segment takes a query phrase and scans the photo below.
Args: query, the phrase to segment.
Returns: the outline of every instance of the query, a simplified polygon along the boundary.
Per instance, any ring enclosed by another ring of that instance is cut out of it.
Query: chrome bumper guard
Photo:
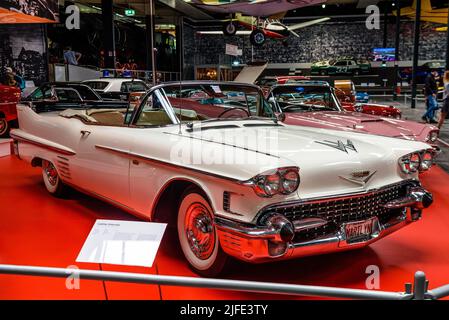
[[[223,250],[234,257],[251,262],[262,262],[300,257],[358,248],[365,246],[421,218],[422,209],[426,208],[433,203],[432,194],[418,185],[408,187],[406,196],[384,203],[383,207],[390,209],[399,209],[398,214],[385,223],[381,223],[377,217],[372,217],[372,230],[370,235],[356,241],[347,241],[345,227],[349,223],[343,223],[336,232],[307,241],[299,242],[294,241],[295,233],[305,230],[319,227],[327,224],[326,220],[319,218],[308,218],[290,222],[287,218],[282,219],[278,214],[272,214],[273,219],[267,218],[264,226],[256,226],[242,223],[220,217],[215,217],[215,222]],[[353,223],[358,221],[350,221]]]

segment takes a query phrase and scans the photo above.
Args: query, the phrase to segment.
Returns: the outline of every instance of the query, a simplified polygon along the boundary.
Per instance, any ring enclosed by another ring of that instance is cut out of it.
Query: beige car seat
[[[99,123],[104,125],[119,126],[123,125],[124,123],[125,118],[123,113],[117,110],[91,110],[88,114],[89,116],[93,118]]]
[[[136,125],[164,125],[171,124],[172,122],[168,116],[165,111],[160,111],[157,110],[153,111],[142,111],[136,123]]]

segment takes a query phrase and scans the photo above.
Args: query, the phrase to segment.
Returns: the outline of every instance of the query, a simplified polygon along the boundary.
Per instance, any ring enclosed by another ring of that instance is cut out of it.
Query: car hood
[[[186,163],[188,167],[200,170],[205,170],[209,173],[244,181],[268,170],[289,166],[300,167],[301,183],[299,197],[310,197],[333,194],[350,193],[367,189],[376,188],[405,179],[398,168],[397,161],[399,157],[411,152],[429,148],[427,144],[416,142],[406,142],[402,140],[361,134],[312,128],[303,128],[285,125],[275,126],[273,124],[233,121],[232,125],[225,122],[204,125],[200,131],[187,132],[183,130],[171,133],[177,139],[184,150],[193,150],[199,161]],[[343,177],[350,177],[353,172],[368,171],[374,174],[367,184],[354,183]],[[172,159],[175,163],[179,163],[180,159]]]
[[[367,133],[410,140],[413,140],[423,132],[425,125],[411,121],[386,118],[358,112],[337,111],[333,112],[327,112],[322,111],[318,112],[285,113],[286,118],[284,123],[294,125],[299,125],[353,132]]]

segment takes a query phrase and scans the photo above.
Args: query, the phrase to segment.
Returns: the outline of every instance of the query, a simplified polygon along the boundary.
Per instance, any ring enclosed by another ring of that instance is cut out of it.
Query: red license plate
[[[352,242],[365,241],[369,239],[373,232],[374,218],[364,221],[349,223],[345,225],[345,230],[346,238],[347,242]]]

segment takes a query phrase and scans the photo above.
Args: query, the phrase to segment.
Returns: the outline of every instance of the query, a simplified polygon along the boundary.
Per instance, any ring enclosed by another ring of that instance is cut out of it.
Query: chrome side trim
[[[70,155],[71,156],[76,155],[76,152],[73,151],[67,148],[68,149],[57,148],[59,147],[54,146],[28,138],[23,137],[14,133],[10,133],[11,138],[12,138],[16,141],[27,143],[40,147],[56,152],[66,155]]]
[[[172,163],[165,161],[153,158],[140,154],[129,151],[116,148],[107,146],[99,145],[95,145],[96,148],[117,154],[131,159],[136,158],[142,160],[159,164],[177,168],[181,168],[187,170],[214,177],[231,181],[236,183],[240,181],[240,180],[233,178],[217,174],[212,173],[178,164]]]

